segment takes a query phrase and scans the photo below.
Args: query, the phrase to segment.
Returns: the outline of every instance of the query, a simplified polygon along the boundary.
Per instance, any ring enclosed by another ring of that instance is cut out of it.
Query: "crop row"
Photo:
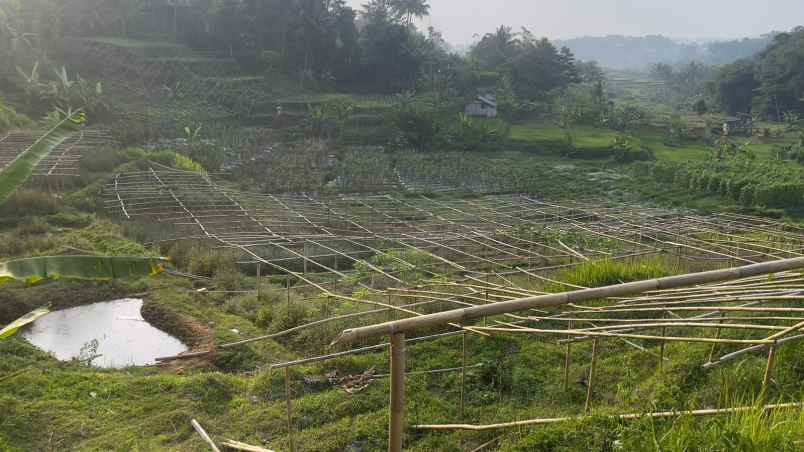
[[[746,206],[786,207],[804,205],[804,168],[784,162],[759,162],[752,160],[716,161],[658,162],[652,165],[652,176],[658,181],[672,184],[696,193],[715,194],[728,197]]]

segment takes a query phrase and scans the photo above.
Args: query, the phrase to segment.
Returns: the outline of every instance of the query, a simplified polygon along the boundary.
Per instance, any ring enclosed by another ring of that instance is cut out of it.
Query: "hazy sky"
[[[517,29],[524,25],[538,36],[546,36],[552,39],[613,34],[632,35],[660,34],[680,38],[727,38],[759,35],[772,30],[787,30],[804,23],[804,0],[549,0],[429,0],[432,16],[422,22],[424,26],[432,25],[442,32],[450,43],[460,45],[473,42],[473,34],[485,34],[503,23]],[[347,0],[356,8],[366,0]]]

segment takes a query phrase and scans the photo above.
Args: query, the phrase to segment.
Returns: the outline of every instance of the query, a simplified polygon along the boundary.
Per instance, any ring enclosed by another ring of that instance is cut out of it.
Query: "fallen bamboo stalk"
[[[567,417],[534,419],[502,423],[478,425],[470,424],[434,424],[412,425],[411,429],[422,430],[460,430],[483,431],[517,427],[544,425],[589,419],[594,416],[569,416]],[[616,419],[625,420],[631,420],[647,418],[666,418],[684,416],[709,416],[736,413],[760,409],[756,406],[744,406],[730,408],[655,412],[622,414],[612,416]],[[795,403],[772,404],[761,407],[762,410],[775,410],[799,408],[803,405],[800,401]]]
[[[224,446],[232,449],[244,451],[249,452],[275,452],[272,450],[257,446],[252,445],[229,439],[227,439],[220,444]]]
[[[203,428],[196,419],[191,419],[191,424],[196,431],[211,448],[215,452],[220,452],[220,450],[215,444],[207,433]]]

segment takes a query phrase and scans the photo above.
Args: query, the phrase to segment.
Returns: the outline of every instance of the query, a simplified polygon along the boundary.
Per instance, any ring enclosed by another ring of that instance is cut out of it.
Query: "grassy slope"
[[[787,217],[800,221],[804,212],[792,206],[784,211],[742,206],[732,200],[709,194],[695,193],[673,186],[660,185],[648,177],[641,166],[617,165],[607,160],[594,157],[587,159],[584,155],[585,150],[591,156],[600,156],[599,151],[611,145],[616,133],[610,130],[587,126],[579,126],[573,129],[573,138],[578,151],[573,159],[561,159],[542,153],[524,153],[518,158],[523,164],[553,166],[559,161],[590,170],[595,166],[630,175],[613,184],[624,198],[635,201],[651,201],[666,205],[690,207],[707,211],[727,210]],[[652,149],[657,160],[678,162],[707,159],[712,153],[712,148],[698,142],[691,142],[678,146],[669,146],[664,143],[664,137],[658,133],[643,131],[634,135],[638,143]],[[511,138],[520,143],[534,143],[538,149],[549,149],[550,143],[560,148],[565,132],[557,126],[540,122],[512,125]],[[751,138],[751,149],[759,159],[775,159],[773,152],[774,146],[793,143],[796,138],[788,134],[772,138]],[[600,195],[600,190],[575,178],[572,185],[571,195]]]
[[[188,422],[196,417],[215,439],[232,438],[286,450],[284,388],[280,372],[260,371],[256,375],[224,373],[215,369],[161,371],[153,368],[103,371],[72,363],[59,363],[19,339],[0,342],[0,403],[6,411],[0,421],[0,445],[9,450],[77,449],[82,450],[199,450],[205,447]],[[484,422],[579,414],[586,394],[582,383],[590,356],[589,343],[574,345],[569,390],[562,389],[563,346],[513,337],[469,338],[470,364],[485,362],[486,368],[470,371],[467,380],[467,422]],[[731,366],[705,373],[698,367],[710,350],[706,345],[669,345],[666,353],[673,359],[658,373],[656,358],[614,341],[604,342],[598,368],[595,413],[723,406],[749,397],[762,380],[764,357],[750,355]],[[302,376],[319,377],[337,368],[342,374],[359,372],[374,366],[381,374],[387,370],[387,354],[376,353],[293,369],[295,443],[299,450],[379,450],[385,447],[388,380],[379,380],[362,393],[349,395],[339,389],[303,384]],[[504,432],[500,450],[603,450],[617,440],[643,448],[654,439],[667,450],[680,450],[676,442],[709,442],[714,450],[732,450],[713,432],[743,426],[729,419],[697,420],[695,424],[664,421],[623,424],[600,418],[582,422]],[[131,282],[117,288],[118,292],[149,291],[148,300],[213,324],[218,341],[260,334],[265,330],[238,314],[229,313],[222,299],[198,298],[188,294],[189,282],[170,276]],[[456,422],[460,377],[455,374],[408,377],[408,418],[411,423]],[[297,338],[283,344],[262,342],[244,351],[219,356],[216,364],[239,372],[260,364],[320,352]],[[460,336],[410,346],[409,371],[456,366],[460,360]],[[460,438],[472,447],[496,437],[500,432],[462,434],[443,432],[420,434],[410,431],[408,438],[410,451],[455,450]],[[771,398],[794,398],[798,393],[799,361],[804,345],[794,344],[781,349]],[[5,289],[0,295],[31,299],[48,291],[54,296],[65,289],[45,285],[34,291],[25,288]],[[776,448],[776,441],[802,438],[801,424],[793,422],[790,432],[779,432],[768,441]],[[742,450],[783,450],[754,442],[756,434],[743,432],[739,438],[752,447]],[[100,285],[82,286],[88,300],[109,293]],[[31,370],[7,380],[2,377],[31,365]],[[571,279],[588,275],[590,268],[564,277]],[[611,274],[622,279],[622,268]],[[326,332],[331,336],[340,324]]]
[[[0,418],[0,450],[202,450],[206,447],[188,423],[196,417],[217,440],[227,437],[287,451],[282,377],[279,372],[242,373],[272,362],[321,353],[324,339],[332,337],[345,323],[279,342],[266,341],[239,351],[221,354],[212,368],[162,371],[156,369],[96,370],[73,363],[59,363],[17,338],[0,343],[0,402],[5,412]],[[589,344],[575,345],[569,390],[562,389],[563,346],[515,338],[470,339],[470,363],[490,363],[485,369],[471,371],[467,379],[467,422],[489,422],[580,413],[586,390],[579,382],[588,370]],[[734,404],[736,398],[748,398],[761,381],[764,359],[753,355],[721,369],[705,373],[698,367],[710,349],[701,345],[670,345],[667,352],[673,361],[659,374],[654,358],[620,343],[605,341],[599,367],[595,413]],[[191,295],[192,285],[184,279],[165,276],[112,286],[53,282],[33,289],[19,286],[0,289],[0,324],[46,299],[60,307],[146,291],[148,299],[210,325],[217,340],[224,342],[276,331],[287,313],[275,300]],[[299,450],[382,450],[386,441],[388,382],[381,379],[361,394],[349,395],[337,388],[319,388],[303,382],[302,377],[320,377],[337,368],[342,374],[357,373],[375,366],[380,374],[387,370],[387,354],[376,353],[293,369],[295,441]],[[750,443],[761,435],[737,431],[747,423],[737,419],[622,424],[601,418],[583,422],[507,432],[500,439],[500,450],[607,450],[620,440],[630,450],[653,450],[654,443],[666,450],[683,450],[683,444],[716,450],[736,450],[723,440],[726,432],[748,444],[742,450],[783,450],[775,442]],[[46,227],[26,232],[23,253],[46,253],[65,245],[98,251],[142,247],[113,224],[89,215],[90,224],[62,226],[53,217],[60,214],[87,215],[59,203],[55,211],[23,217],[15,226],[0,226],[9,239],[17,238],[19,225],[44,219]],[[457,422],[458,374],[435,375],[409,377],[408,420],[413,423]],[[506,152],[496,160],[515,165],[576,166],[564,175],[543,180],[544,194],[558,197],[600,193],[600,185],[584,175],[608,164]],[[456,366],[460,361],[459,337],[410,346],[410,371]],[[792,345],[782,348],[771,398],[793,399],[798,396],[804,346]],[[456,450],[459,439],[473,447],[499,436],[498,432],[466,434],[448,433],[421,434],[410,431],[407,444],[412,451]],[[609,146],[612,134],[607,131],[580,128],[575,141],[581,147]],[[533,130],[527,126],[514,126],[515,139],[543,141],[561,140],[561,130]],[[657,148],[659,158],[698,158],[702,148]],[[302,318],[313,321],[324,314],[311,303]],[[801,439],[801,427],[792,416],[787,424]],[[269,323],[254,317],[255,311],[272,313]],[[29,366],[32,370],[5,380],[6,375]],[[640,137],[644,142],[661,141],[660,137]],[[779,429],[776,439],[792,435]],[[626,189],[639,184],[625,181]],[[241,275],[244,285],[254,283]],[[48,247],[31,248],[42,242]]]

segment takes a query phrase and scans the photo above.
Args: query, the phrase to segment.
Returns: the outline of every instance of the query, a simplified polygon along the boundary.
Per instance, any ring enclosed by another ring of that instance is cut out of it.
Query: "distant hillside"
[[[695,60],[718,65],[730,63],[738,59],[750,56],[764,49],[771,42],[773,34],[769,34],[758,38],[746,38],[741,40],[723,41],[704,43],[684,43],[662,36],[629,37],[625,36],[583,37],[555,42],[559,45],[569,47],[579,60],[596,60],[604,67],[615,69],[637,70],[646,68],[656,63],[682,63]]]

